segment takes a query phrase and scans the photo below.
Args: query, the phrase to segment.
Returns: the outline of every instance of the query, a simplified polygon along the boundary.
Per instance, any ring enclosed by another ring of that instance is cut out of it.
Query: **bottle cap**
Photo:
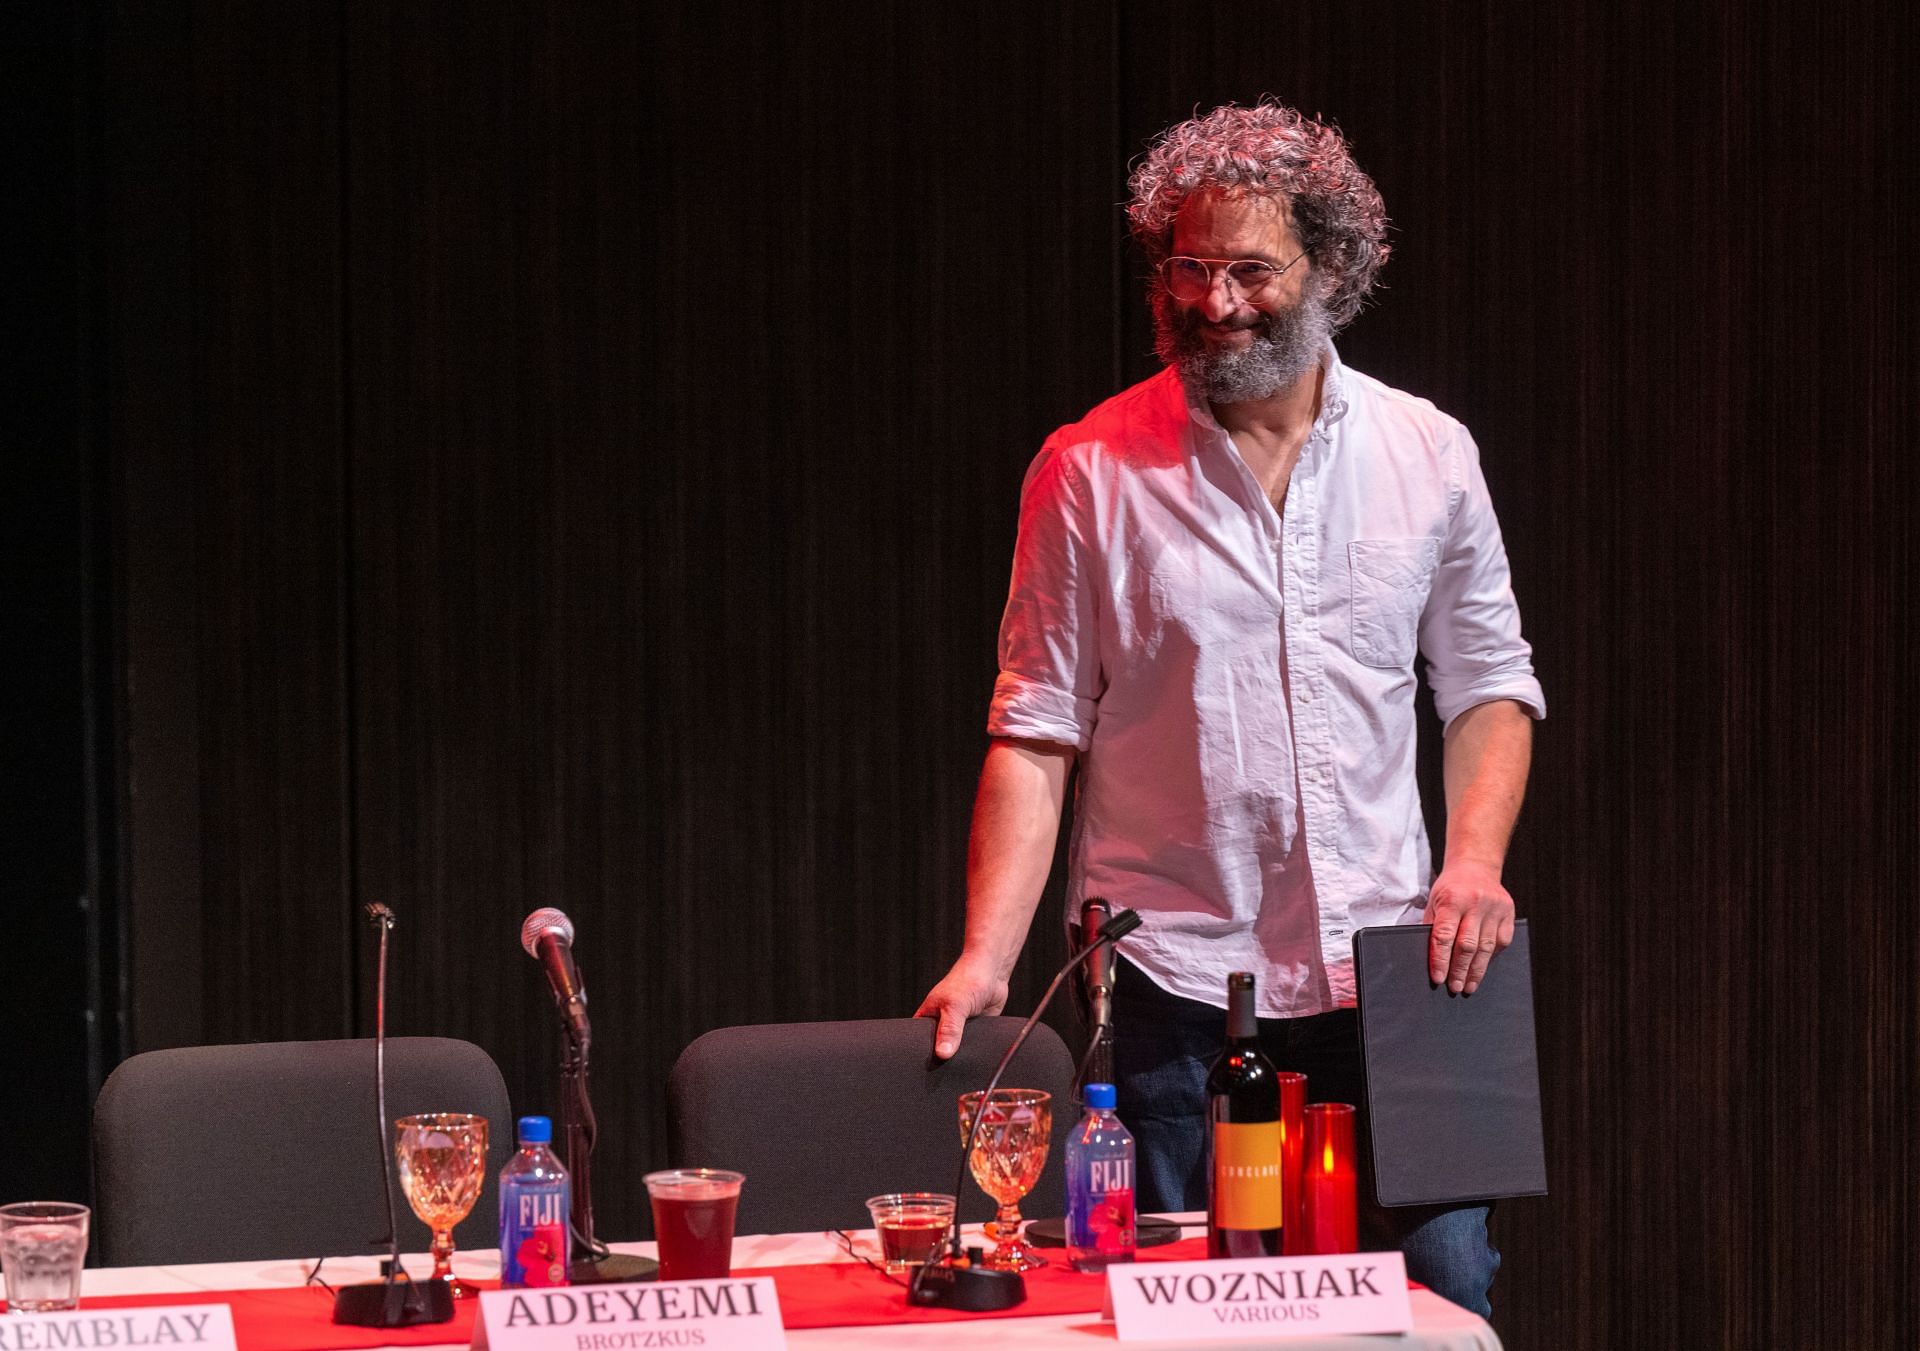
[[[1115,1108],[1117,1101],[1117,1095],[1115,1085],[1107,1083],[1088,1083],[1084,1090],[1084,1101],[1087,1108],[1102,1111],[1109,1111]]]
[[[518,1138],[521,1146],[550,1143],[552,1136],[552,1126],[550,1118],[538,1115],[521,1117],[518,1121]]]

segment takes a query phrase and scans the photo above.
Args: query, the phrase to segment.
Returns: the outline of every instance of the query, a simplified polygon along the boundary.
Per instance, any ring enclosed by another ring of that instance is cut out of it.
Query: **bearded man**
[[[1307,1072],[1311,1098],[1363,1104],[1351,935],[1366,925],[1430,922],[1432,979],[1469,995],[1512,934],[1514,905],[1500,878],[1530,762],[1531,720],[1545,715],[1475,444],[1458,421],[1341,363],[1330,337],[1358,313],[1388,252],[1382,200],[1337,131],[1276,104],[1221,108],[1165,131],[1131,176],[1130,227],[1154,267],[1151,295],[1163,370],[1049,437],[1028,473],[971,839],[965,950],[917,1011],[937,1020],[936,1055],[951,1056],[970,1017],[998,1012],[1051,865],[1070,768],[1078,764],[1068,914],[1094,895],[1144,917],[1118,963],[1113,1008],[1120,1114],[1139,1142],[1139,1201],[1149,1211],[1205,1208],[1209,1065],[1222,1044],[1227,973],[1255,973],[1262,1046],[1280,1068]],[[1402,1248],[1414,1278],[1484,1316],[1498,1256],[1486,1239],[1486,1206],[1387,1209],[1373,1204],[1369,1177],[1361,1184],[1362,1246]],[[1415,656],[1422,652],[1445,733],[1446,851],[1436,879],[1415,781]]]

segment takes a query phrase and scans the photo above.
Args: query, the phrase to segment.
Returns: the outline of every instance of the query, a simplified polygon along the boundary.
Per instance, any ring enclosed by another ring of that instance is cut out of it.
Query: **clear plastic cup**
[[[8,1307],[14,1311],[33,1313],[75,1310],[79,1301],[83,1261],[88,1243],[90,1212],[85,1205],[60,1202],[23,1202],[0,1206],[0,1269],[4,1270]]]
[[[697,1168],[669,1170],[648,1174],[644,1179],[649,1191],[655,1223],[660,1280],[726,1278],[729,1274],[738,1196],[745,1177],[739,1172]]]
[[[923,1264],[938,1252],[947,1235],[954,1216],[955,1197],[945,1194],[915,1192],[885,1194],[869,1198],[866,1203],[877,1234],[885,1266],[890,1273],[899,1274]]]

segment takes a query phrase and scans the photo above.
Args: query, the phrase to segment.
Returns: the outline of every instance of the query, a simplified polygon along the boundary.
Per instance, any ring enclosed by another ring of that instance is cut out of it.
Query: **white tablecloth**
[[[1093,1313],[1025,1318],[1000,1318],[951,1323],[798,1330],[787,1335],[794,1348],[884,1348],[888,1351],[918,1351],[922,1348],[978,1347],[983,1351],[1044,1351],[1047,1347],[1086,1350],[1094,1340],[1117,1344],[1112,1325]],[[312,1262],[266,1261],[157,1267],[89,1269],[84,1275],[83,1297],[264,1288],[302,1284]],[[1271,1348],[1275,1351],[1345,1351],[1387,1345],[1424,1351],[1499,1351],[1500,1343],[1490,1326],[1481,1318],[1427,1291],[1412,1291],[1415,1329],[1405,1337],[1297,1338],[1210,1343],[1221,1347]],[[738,1237],[732,1263],[736,1269],[851,1259],[829,1236],[817,1233]],[[377,1258],[328,1258],[321,1275],[332,1285],[378,1278]],[[499,1269],[497,1252],[456,1253],[455,1272],[476,1279],[497,1279]],[[430,1258],[410,1254],[405,1261],[408,1271],[422,1277],[431,1270]],[[613,1244],[615,1251],[654,1256],[652,1243]],[[855,1236],[872,1251],[871,1232]]]

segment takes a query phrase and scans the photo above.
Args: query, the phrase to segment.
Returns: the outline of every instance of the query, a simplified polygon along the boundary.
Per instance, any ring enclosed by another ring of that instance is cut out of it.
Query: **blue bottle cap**
[[[1115,1085],[1107,1083],[1090,1083],[1085,1086],[1084,1093],[1085,1105],[1090,1109],[1104,1111],[1114,1110],[1117,1102],[1117,1095]]]
[[[518,1121],[518,1134],[519,1142],[522,1147],[532,1144],[550,1143],[552,1138],[552,1126],[550,1118],[538,1115],[521,1117]]]

